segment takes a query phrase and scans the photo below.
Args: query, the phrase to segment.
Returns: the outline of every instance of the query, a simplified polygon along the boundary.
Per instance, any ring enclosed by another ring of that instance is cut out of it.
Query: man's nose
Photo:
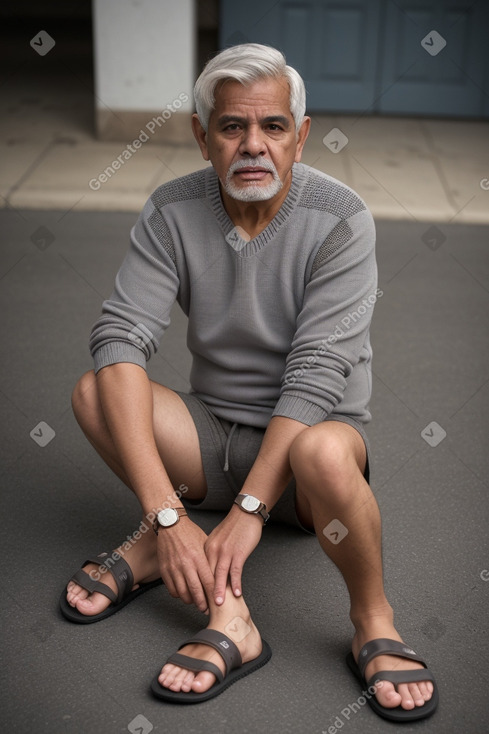
[[[244,132],[240,144],[239,151],[241,155],[248,155],[252,157],[257,157],[260,155],[264,155],[266,151],[266,147],[264,142],[263,133],[259,126],[250,125]]]

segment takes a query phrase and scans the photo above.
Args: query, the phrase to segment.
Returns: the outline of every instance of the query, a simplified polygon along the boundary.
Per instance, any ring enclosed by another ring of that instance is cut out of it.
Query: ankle
[[[226,590],[225,601],[223,604],[219,605],[215,604],[213,599],[209,605],[210,616],[218,618],[229,618],[234,616],[238,616],[249,622],[251,619],[251,615],[243,597],[235,597],[229,585]]]
[[[134,540],[134,536],[127,536],[127,540],[115,550],[113,555],[118,555],[127,562],[131,569],[134,577],[141,580],[154,573],[157,568],[156,546],[151,537],[147,538],[144,535]]]
[[[210,610],[208,627],[212,629],[218,629],[231,639],[238,648],[244,663],[258,656],[262,649],[261,636],[252,619],[248,608],[242,597],[234,597],[230,589],[226,590],[225,604],[218,606],[210,603]]]
[[[229,587],[226,592],[225,603],[219,606],[211,603],[209,611],[209,627],[215,626],[222,630],[236,642],[235,637],[237,636],[240,640],[252,633],[256,630],[252,617],[243,597],[234,597]]]
[[[377,625],[385,625],[385,623],[393,624],[394,620],[394,611],[387,601],[380,605],[373,607],[357,609],[351,609],[350,614],[351,621],[354,626],[357,633],[361,633],[368,630]]]

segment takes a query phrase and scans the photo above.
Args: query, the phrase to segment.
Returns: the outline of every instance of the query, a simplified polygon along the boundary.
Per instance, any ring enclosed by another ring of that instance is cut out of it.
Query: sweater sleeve
[[[170,312],[178,294],[179,280],[175,264],[171,256],[172,250],[167,238],[163,247],[161,231],[169,231],[161,214],[149,199],[131,233],[129,250],[116,277],[114,289],[110,297],[103,303],[102,314],[92,328],[90,339],[90,349],[94,362],[95,373],[107,365],[123,362],[130,362],[145,368],[147,360],[157,351],[161,337],[170,322]]]
[[[345,220],[341,220],[316,255],[312,269],[312,275],[306,287],[302,307],[298,315],[295,332],[287,359],[279,397],[273,415],[288,417],[312,426],[325,419],[342,400],[349,376],[359,361],[370,359],[369,330],[374,304],[378,296],[375,254],[375,226],[369,210],[365,209]],[[335,248],[335,239],[341,245]]]

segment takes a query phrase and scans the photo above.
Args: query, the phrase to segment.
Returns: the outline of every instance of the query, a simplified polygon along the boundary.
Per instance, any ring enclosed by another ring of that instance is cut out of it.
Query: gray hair
[[[246,85],[267,77],[284,78],[288,81],[290,92],[290,110],[294,120],[297,133],[304,119],[306,104],[306,95],[304,83],[301,77],[295,69],[287,65],[284,55],[274,47],[253,43],[249,43],[231,47],[223,51],[209,61],[195,83],[194,92],[196,111],[203,128],[207,131],[210,115],[214,108],[215,102],[215,88],[219,81],[226,80],[234,80]]]

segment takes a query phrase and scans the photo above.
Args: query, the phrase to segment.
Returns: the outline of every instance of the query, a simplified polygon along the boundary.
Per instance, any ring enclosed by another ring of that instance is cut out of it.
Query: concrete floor
[[[140,211],[149,195],[159,184],[203,167],[204,163],[196,144],[184,146],[154,144],[151,137],[136,150],[100,185],[97,180],[133,141],[105,142],[94,139],[93,120],[94,95],[90,51],[82,40],[68,33],[66,28],[50,29],[58,44],[44,58],[36,54],[27,42],[29,29],[19,27],[1,40],[13,60],[0,76],[2,95],[0,103],[0,206],[21,209],[57,209],[65,211]],[[339,179],[356,190],[366,201],[375,217],[396,220],[489,224],[489,121],[372,116],[369,109],[350,115],[312,113],[311,131],[303,155],[303,161]],[[345,145],[340,148],[333,144],[342,134]],[[192,89],[184,90],[191,97]]]
[[[339,721],[345,734],[403,731],[484,734],[489,728],[488,610],[489,590],[487,417],[489,405],[487,318],[489,293],[487,227],[460,225],[378,221],[378,256],[382,296],[377,303],[373,326],[374,367],[373,420],[368,430],[373,450],[372,486],[382,510],[386,585],[404,639],[429,661],[440,687],[441,704],[433,719],[403,727],[380,720],[365,706],[347,720],[344,712],[362,693],[344,664],[352,630],[348,617],[348,600],[342,579],[312,537],[271,525],[245,568],[245,592],[257,625],[274,652],[267,666],[236,684],[214,701],[183,709],[158,702],[148,692],[149,682],[170,651],[206,621],[199,613],[170,598],[163,588],[155,589],[107,621],[86,627],[72,626],[58,615],[57,599],[72,572],[90,553],[117,546],[138,524],[138,503],[96,456],[76,424],[70,409],[70,392],[79,375],[92,366],[86,340],[126,248],[135,214],[5,209],[0,214],[3,234],[0,269],[3,355],[0,382],[2,465],[2,555],[5,578],[1,599],[3,646],[0,693],[3,729],[19,734],[70,733],[160,732],[266,734],[320,734]],[[173,388],[188,389],[189,360],[185,350],[185,319],[177,309],[159,352],[150,365],[150,375]],[[43,448],[30,435],[42,420],[56,433]],[[198,521],[209,531],[220,515],[198,513]]]

